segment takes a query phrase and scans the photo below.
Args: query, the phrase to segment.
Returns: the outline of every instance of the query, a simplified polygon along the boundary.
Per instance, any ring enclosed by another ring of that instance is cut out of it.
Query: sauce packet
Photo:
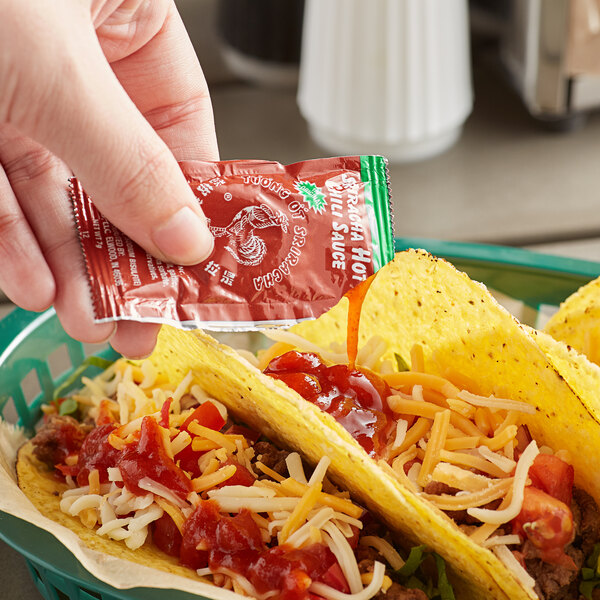
[[[317,317],[335,304],[345,292],[374,273],[394,257],[393,225],[387,161],[381,156],[354,156],[303,161],[286,166],[272,161],[248,160],[212,162],[184,161],[180,165],[208,220],[208,225],[215,238],[215,246],[210,258],[194,266],[178,266],[155,259],[116,228],[98,212],[78,180],[71,179],[71,193],[78,231],[87,266],[96,321],[129,320],[170,324],[183,328],[201,328],[216,331],[248,331],[277,326],[290,326],[301,320]]]

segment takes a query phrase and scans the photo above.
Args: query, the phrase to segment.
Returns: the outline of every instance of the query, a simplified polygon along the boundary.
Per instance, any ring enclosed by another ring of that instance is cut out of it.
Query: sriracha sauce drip
[[[381,454],[394,421],[386,399],[390,394],[390,387],[381,377],[365,369],[352,368],[348,365],[340,365],[326,366],[317,354],[291,351],[271,360],[264,373],[282,381],[297,392],[304,398],[330,414],[343,426],[370,455]]]
[[[358,349],[358,342],[360,319],[362,307],[366,295],[371,285],[375,278],[375,274],[344,294],[349,301],[347,324],[347,353],[350,367],[354,370]]]

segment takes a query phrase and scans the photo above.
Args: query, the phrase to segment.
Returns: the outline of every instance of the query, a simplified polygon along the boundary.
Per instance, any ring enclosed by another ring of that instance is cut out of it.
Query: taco
[[[168,363],[174,372],[192,366],[196,382],[274,440],[296,449],[314,463],[324,454],[331,458],[329,474],[412,543],[423,543],[445,557],[459,580],[460,594],[470,598],[579,598],[578,588],[590,592],[581,582],[583,562],[594,560],[594,548],[599,538],[600,519],[596,503],[600,497],[600,481],[595,477],[600,413],[592,398],[581,399],[532,338],[483,288],[447,263],[419,250],[401,253],[375,277],[362,310],[357,373],[350,373],[345,347],[347,335],[347,303],[343,301],[319,319],[297,325],[292,331],[272,334],[279,342],[264,354],[258,367],[199,331],[188,337],[184,351]],[[357,385],[370,390],[357,407],[354,401],[362,392],[334,393],[325,399],[318,394],[335,378],[359,378]],[[169,343],[159,345],[155,357],[167,363]],[[162,340],[184,334],[166,329]],[[403,373],[410,362],[415,369]]]
[[[76,532],[90,548],[182,576],[193,578],[259,600],[278,597],[283,600],[354,599],[383,598],[397,600],[454,599],[442,559],[421,547],[413,549],[406,563],[395,548],[396,542],[385,528],[329,481],[326,471],[330,460],[324,455],[312,470],[296,453],[279,449],[254,430],[232,421],[225,406],[193,383],[191,372],[172,380],[149,360],[133,365],[122,358],[93,380],[84,378],[84,389],[45,407],[45,420],[34,437],[18,452],[17,475],[19,486],[42,513]],[[206,595],[221,599],[219,589]]]
[[[562,302],[560,308],[550,319],[543,330],[557,340],[567,344],[586,356],[594,363],[600,364],[600,279],[595,279],[582,287]]]

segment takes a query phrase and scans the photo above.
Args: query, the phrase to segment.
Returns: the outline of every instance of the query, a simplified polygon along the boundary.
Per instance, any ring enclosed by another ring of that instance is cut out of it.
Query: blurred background
[[[523,246],[591,260],[600,260],[599,157],[600,143],[600,0],[365,0],[176,0],[210,85],[222,159],[263,158],[287,163],[314,157],[365,152],[388,155],[395,209],[395,235]]]

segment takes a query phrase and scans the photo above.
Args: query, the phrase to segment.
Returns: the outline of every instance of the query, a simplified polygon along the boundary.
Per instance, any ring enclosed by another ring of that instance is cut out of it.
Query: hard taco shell
[[[529,334],[493,299],[484,286],[475,282],[443,260],[432,257],[424,251],[412,250],[398,254],[394,261],[379,271],[363,306],[360,334],[361,343],[376,334],[387,340],[390,356],[395,352],[407,358],[414,343],[422,344],[427,372],[445,375],[450,367],[478,383],[475,392],[523,401],[536,407],[536,413],[523,418],[537,443],[568,450],[573,458],[577,484],[600,501],[600,482],[594,477],[600,428],[595,412],[586,407]],[[192,367],[196,383],[226,404],[229,410],[276,441],[297,450],[314,463],[325,453],[333,460],[329,472],[353,494],[411,542],[424,543],[446,558],[457,579],[459,597],[472,598],[522,599],[531,597],[493,553],[473,543],[446,515],[404,487],[370,457],[333,418],[305,400],[282,383],[264,375],[236,353],[200,331],[188,334],[164,327],[152,360],[174,375],[182,376]],[[343,301],[317,320],[298,324],[292,331],[323,347],[346,340],[347,300]]]
[[[551,318],[543,330],[557,340],[564,342],[581,353],[586,355],[590,361],[600,365],[600,279],[596,279],[583,286],[562,303],[559,309]]]

